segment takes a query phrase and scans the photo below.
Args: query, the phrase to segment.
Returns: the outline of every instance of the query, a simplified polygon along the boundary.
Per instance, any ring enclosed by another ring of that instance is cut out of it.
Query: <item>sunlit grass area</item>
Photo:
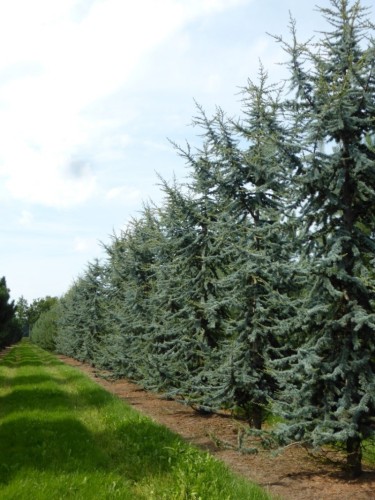
[[[0,362],[0,499],[111,499],[115,498],[128,499],[266,499],[270,498],[264,491],[234,475],[222,464],[207,454],[187,445],[181,438],[137,412],[120,400],[97,385],[76,369],[66,366],[53,356],[25,340],[15,347]]]
[[[375,440],[370,440],[372,441],[366,441],[363,446],[363,455],[364,461],[370,464],[374,465],[375,463]]]

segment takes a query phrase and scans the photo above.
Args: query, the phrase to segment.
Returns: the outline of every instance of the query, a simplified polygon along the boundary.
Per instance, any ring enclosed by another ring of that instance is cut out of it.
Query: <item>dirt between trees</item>
[[[157,422],[163,424],[193,444],[208,451],[218,459],[222,460],[235,472],[258,484],[272,494],[287,500],[375,500],[375,467],[364,466],[364,473],[359,479],[349,481],[345,479],[339,469],[330,462],[312,457],[301,448],[291,447],[275,457],[269,452],[263,452],[253,455],[246,455],[217,444],[220,443],[230,443],[236,447],[238,431],[245,424],[226,415],[200,415],[189,407],[174,401],[166,400],[160,396],[146,391],[137,385],[124,379],[110,380],[103,378],[105,374],[85,363],[63,356],[57,356],[60,360],[83,371],[99,384]]]

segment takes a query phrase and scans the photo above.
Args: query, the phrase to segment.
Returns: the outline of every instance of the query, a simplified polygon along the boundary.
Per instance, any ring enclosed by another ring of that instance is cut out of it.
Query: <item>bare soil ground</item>
[[[331,463],[312,457],[301,448],[291,447],[275,458],[270,452],[261,452],[255,455],[246,455],[216,444],[219,441],[236,445],[238,431],[244,424],[228,415],[200,415],[189,407],[174,401],[166,400],[159,395],[145,391],[137,385],[124,379],[110,380],[101,372],[87,364],[64,356],[58,356],[60,360],[83,371],[99,384],[157,422],[166,426],[193,444],[207,450],[217,458],[223,461],[235,472],[260,485],[272,494],[287,500],[375,500],[375,467],[365,466],[363,475],[358,479],[349,481],[345,479],[339,468]]]

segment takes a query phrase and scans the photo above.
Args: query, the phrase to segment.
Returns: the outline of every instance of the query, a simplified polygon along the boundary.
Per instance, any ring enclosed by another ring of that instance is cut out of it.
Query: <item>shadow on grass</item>
[[[41,359],[26,359],[22,357],[22,359],[8,359],[8,357],[2,361],[1,366],[12,368],[17,367],[17,368],[28,367],[32,366],[35,367],[58,366],[62,366],[60,361],[55,362],[49,358],[45,360]]]
[[[11,378],[0,374],[0,387],[4,387],[10,384],[11,382]]]
[[[97,435],[98,439],[103,443],[104,447],[109,448],[117,455],[121,458],[123,470],[127,478],[136,481],[140,480],[146,476],[165,473],[178,463],[179,460],[183,458],[183,452],[187,446],[181,438],[170,431],[166,428],[146,419],[130,419],[115,430],[110,433],[105,432]]]
[[[62,362],[48,353],[41,350],[34,353],[30,351],[30,347],[17,346],[3,357],[0,364],[0,367],[10,367],[8,368],[16,367],[18,368],[26,366],[33,366],[37,367],[48,366],[61,366]]]
[[[179,438],[150,422],[142,421],[129,422],[116,431],[95,434],[91,432],[78,420],[71,418],[57,418],[53,420],[43,420],[20,417],[6,422],[0,425],[0,484],[7,484],[16,474],[26,474],[29,470],[41,471],[51,471],[57,474],[78,472],[93,473],[100,471],[111,473],[116,471],[129,479],[136,481],[146,477],[168,471],[173,464],[176,453],[174,449]]]
[[[20,375],[10,378],[9,378],[14,386],[20,385],[22,386],[44,384],[52,381],[52,382],[59,385],[65,385],[69,383],[73,382],[82,378],[79,374],[66,376],[59,378],[47,374],[45,375],[42,374],[38,375]],[[0,380],[1,382],[1,375]]]
[[[10,393],[4,396],[0,397],[0,407],[1,411],[8,415],[14,412],[19,412],[26,409],[27,411],[40,409],[46,411],[55,411],[58,409],[67,410],[74,402],[69,394],[61,390],[55,388],[51,389],[40,387],[31,387],[29,390],[21,387],[14,387]]]
[[[76,419],[67,418],[52,420],[43,420],[28,418],[18,418],[4,423],[0,427],[0,483],[7,483],[17,474],[24,469],[32,469],[41,471],[48,470],[59,472],[68,472],[92,470],[105,467],[106,458],[100,448],[94,445],[91,433]]]
[[[9,415],[16,412],[25,411],[42,410],[46,412],[56,412],[56,410],[66,411],[72,408],[85,409],[91,407],[98,409],[110,404],[113,402],[114,396],[100,388],[94,388],[82,389],[75,393],[68,392],[61,389],[57,385],[50,388],[36,385],[36,383],[41,384],[42,382],[51,383],[51,377],[35,376],[33,384],[28,389],[25,385],[17,386],[13,386],[8,394],[0,397],[0,413],[4,415]],[[63,386],[64,382],[59,382]]]
[[[36,374],[24,375],[9,376],[1,373],[1,367],[0,370],[0,386],[10,385],[14,387],[17,386],[37,385],[39,384],[52,383],[60,386],[64,386],[78,382],[82,380],[82,374],[72,369],[68,372],[63,372],[58,376],[56,377],[51,374],[47,373]],[[23,366],[30,366],[30,365],[22,363],[22,366],[17,365],[17,368],[23,368]],[[41,367],[47,365],[44,363],[39,363]],[[34,366],[38,366],[37,364]]]
[[[13,377],[9,377],[9,381],[11,381],[12,386],[16,386],[21,385],[23,386],[28,385],[34,385],[46,383],[51,381],[55,382],[54,378],[47,375],[32,375],[28,376],[28,375],[23,376],[23,375]]]

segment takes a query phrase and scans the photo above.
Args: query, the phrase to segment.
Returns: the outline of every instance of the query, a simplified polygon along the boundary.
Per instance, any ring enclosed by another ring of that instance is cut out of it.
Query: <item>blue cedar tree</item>
[[[158,258],[159,236],[158,222],[155,216],[153,207],[145,206],[141,217],[132,221],[126,230],[119,237],[115,237],[111,246],[107,247],[107,252],[109,256],[109,271],[110,305],[107,318],[109,333],[104,340],[102,352],[106,352],[107,364],[119,375],[125,375],[136,380],[141,380],[144,386],[151,387],[156,374],[150,373],[151,352],[153,348],[155,326],[157,322],[155,318],[160,312],[152,307],[152,300],[155,286],[154,267]]]
[[[348,474],[354,476],[361,474],[361,442],[375,433],[375,347],[374,282],[373,266],[375,249],[374,233],[368,228],[373,228],[375,217],[375,156],[367,138],[374,135],[375,97],[375,50],[372,25],[368,20],[366,11],[358,1],[330,0],[330,7],[320,9],[328,24],[328,29],[317,42],[304,44],[297,41],[295,23],[292,23],[292,44],[280,40],[290,57],[290,70],[293,95],[285,104],[286,110],[299,126],[298,140],[303,147],[303,162],[294,178],[301,214],[304,260],[310,275],[307,282],[308,294],[300,315],[300,348],[279,366],[281,380],[284,385],[284,398],[281,407],[287,423],[281,431],[284,438],[311,443],[316,446],[341,443],[346,450]]]
[[[224,253],[218,250],[216,229],[217,207],[214,198],[210,196],[207,189],[195,186],[171,186],[163,180],[161,185],[165,195],[163,207],[160,211],[161,228],[164,235],[161,264],[156,268],[157,292],[155,299],[159,305],[162,321],[155,342],[158,364],[163,367],[164,379],[169,381],[172,390],[182,395],[192,391],[191,382],[195,375],[204,371],[212,350],[216,349],[220,338],[223,334],[223,308],[216,299],[217,292],[215,288],[218,280],[218,275],[222,270]],[[201,164],[203,158],[193,158],[188,152],[189,165]]]
[[[55,340],[57,351],[64,354],[75,358],[93,363],[96,363],[96,359],[97,353],[101,340],[105,335],[105,312],[107,305],[107,295],[105,269],[96,259],[93,263],[89,263],[85,273],[77,279],[70,289],[60,301],[60,306],[61,316],[58,322],[58,333]]]
[[[209,401],[241,408],[252,425],[259,429],[267,413],[269,401],[277,386],[275,378],[267,368],[268,360],[275,355],[278,339],[279,320],[287,315],[289,304],[288,296],[291,264],[290,228],[286,224],[286,196],[290,174],[297,160],[294,148],[289,141],[287,132],[281,125],[277,88],[268,85],[266,72],[260,68],[259,86],[249,81],[244,93],[243,119],[235,123],[227,119],[220,109],[210,121],[202,111],[196,122],[205,130],[206,148],[210,153],[211,170],[216,180],[216,192],[221,200],[221,213],[218,219],[217,230],[225,244],[227,267],[220,277],[220,298],[230,312],[225,319],[226,337],[221,346],[221,366],[216,367],[210,378],[211,386],[206,392],[206,405]]]

